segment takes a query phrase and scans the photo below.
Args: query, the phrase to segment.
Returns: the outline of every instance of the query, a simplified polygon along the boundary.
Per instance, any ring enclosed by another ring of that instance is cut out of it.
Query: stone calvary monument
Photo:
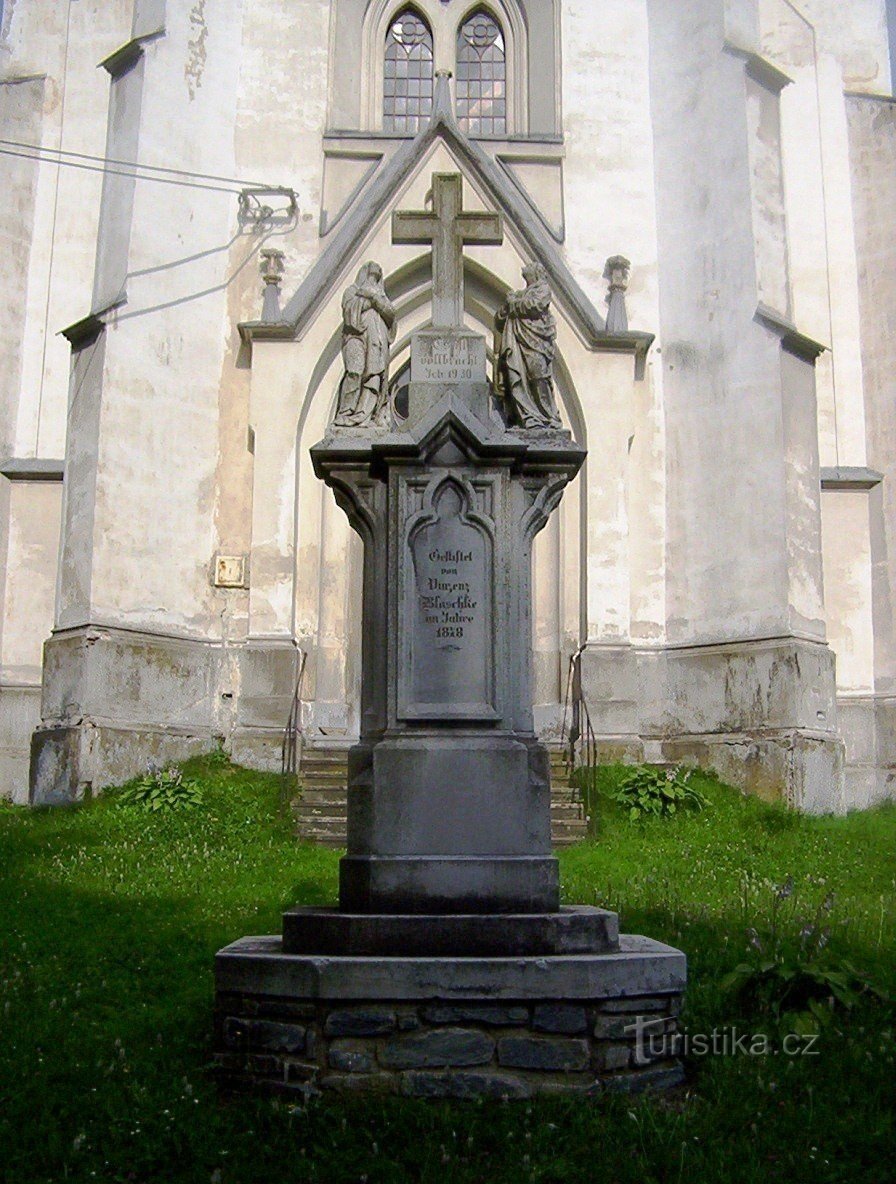
[[[584,462],[585,453],[561,426],[552,385],[554,327],[546,274],[536,261],[524,269],[525,289],[509,294],[499,314],[494,386],[488,381],[486,341],[463,324],[463,244],[500,244],[503,231],[500,214],[463,212],[461,175],[435,174],[431,210],[393,214],[393,242],[433,244],[432,324],[412,337],[408,416],[398,425],[385,399],[392,311],[377,263],[367,263],[343,296],[343,375],[333,421],[312,455],[316,474],[329,485],[364,544],[361,735],[350,755],[347,853],[341,861],[338,908],[293,908],[284,915],[282,936],[243,938],[219,952],[216,961],[216,1057],[228,1084],[276,1090],[386,1091],[415,1096],[511,1096],[670,1084],[681,1079],[673,1038],[686,972],[684,954],[644,937],[619,935],[617,915],[597,907],[560,905],[558,864],[551,852],[549,755],[534,734],[532,718],[530,564],[532,543]]]

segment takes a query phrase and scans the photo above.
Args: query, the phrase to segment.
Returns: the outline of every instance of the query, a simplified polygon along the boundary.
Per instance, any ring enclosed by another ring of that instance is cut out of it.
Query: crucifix
[[[502,215],[497,213],[463,211],[462,179],[460,174],[437,173],[433,175],[432,194],[432,211],[403,211],[392,213],[392,241],[397,244],[432,244],[433,272],[432,307],[432,321],[435,328],[461,328],[463,324],[463,246],[468,243],[487,245],[501,245],[503,238]]]

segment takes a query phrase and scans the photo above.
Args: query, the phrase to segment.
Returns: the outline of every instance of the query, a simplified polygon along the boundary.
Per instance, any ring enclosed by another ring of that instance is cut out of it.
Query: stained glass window
[[[457,48],[456,104],[458,122],[462,129],[473,135],[505,135],[507,130],[506,109],[506,56],[503,35],[500,27],[493,17],[483,10],[479,10],[466,20],[459,30]]]
[[[433,39],[429,28],[413,10],[406,9],[395,18],[387,34],[384,65],[383,130],[403,134],[416,134],[429,119],[432,111],[433,77]]]

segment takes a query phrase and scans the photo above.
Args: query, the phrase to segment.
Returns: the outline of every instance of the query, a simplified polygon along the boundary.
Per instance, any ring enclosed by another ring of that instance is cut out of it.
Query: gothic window
[[[507,129],[506,58],[504,36],[498,22],[485,10],[477,10],[460,27],[457,43],[457,75],[456,79],[457,117],[460,127],[472,135],[506,135]]]
[[[412,9],[405,9],[393,21],[387,33],[384,66],[383,113],[383,130],[400,134],[415,134],[431,115],[433,86],[433,39],[430,29]]]

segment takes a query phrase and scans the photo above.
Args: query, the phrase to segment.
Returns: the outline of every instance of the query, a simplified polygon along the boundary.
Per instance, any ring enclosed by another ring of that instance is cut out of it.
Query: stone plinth
[[[481,1096],[520,1098],[560,1092],[588,1094],[674,1085],[683,1079],[676,1046],[677,1020],[686,971],[683,953],[644,937],[622,936],[616,952],[555,957],[454,958],[436,957],[341,957],[285,954],[279,937],[246,938],[222,950],[216,958],[216,1059],[224,1083],[230,1087],[306,1095],[317,1090],[458,1098]]]
[[[614,912],[587,906],[571,906],[552,913],[496,914],[445,914],[424,917],[413,914],[354,914],[335,909],[297,908],[286,911],[283,920],[283,952],[287,954],[328,954],[355,957],[500,957],[616,953],[619,948],[618,917]]]

